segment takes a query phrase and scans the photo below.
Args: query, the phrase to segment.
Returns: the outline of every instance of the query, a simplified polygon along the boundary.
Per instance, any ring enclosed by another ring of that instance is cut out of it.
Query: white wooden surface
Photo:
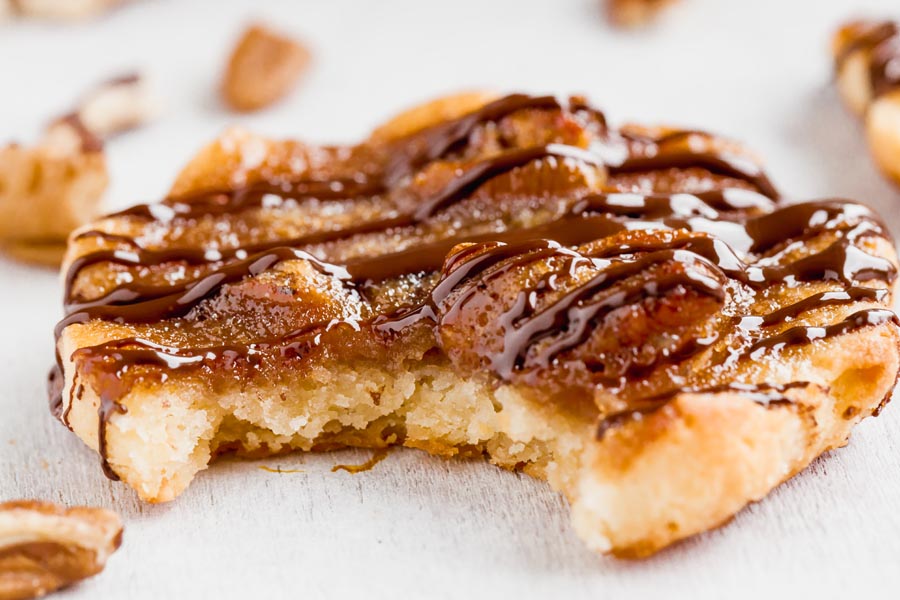
[[[829,86],[828,33],[842,17],[863,11],[900,17],[897,0],[688,0],[657,28],[633,36],[614,32],[601,20],[595,0],[383,0],[231,1],[147,0],[94,23],[69,27],[32,24],[0,25],[0,139],[32,139],[46,117],[56,114],[90,83],[135,66],[151,68],[168,103],[167,114],[158,124],[109,145],[113,182],[108,201],[111,208],[158,197],[194,150],[234,120],[270,134],[326,141],[352,141],[394,110],[421,99],[465,87],[588,93],[615,120],[665,121],[723,132],[747,141],[768,159],[775,182],[796,197],[846,195],[878,205],[900,233],[900,194],[882,181],[868,162],[857,124],[843,112]],[[169,505],[147,506],[126,488],[103,479],[96,457],[48,415],[43,382],[52,358],[51,328],[60,313],[57,275],[0,260],[0,499],[27,497],[100,505],[119,510],[127,524],[125,543],[102,576],[63,595],[70,598],[252,597],[379,598],[491,596],[759,598],[804,594],[900,597],[900,412],[896,406],[859,427],[849,447],[824,458],[722,528],[638,564],[597,557],[585,550],[569,528],[566,503],[541,483],[478,463],[444,462],[413,451],[397,451],[371,471],[356,475],[329,471],[335,463],[363,461],[362,451],[218,464],[200,476],[186,494]],[[305,38],[316,49],[316,64],[299,93],[275,109],[250,117],[234,117],[219,107],[214,91],[226,47],[247,17],[262,16]],[[259,466],[301,469],[302,473],[272,474]]]

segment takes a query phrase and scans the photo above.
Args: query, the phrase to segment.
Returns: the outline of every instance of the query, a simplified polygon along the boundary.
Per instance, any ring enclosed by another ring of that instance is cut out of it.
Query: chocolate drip
[[[758,358],[768,351],[779,351],[791,346],[804,344],[845,334],[867,326],[875,326],[890,322],[900,324],[896,315],[891,310],[879,308],[873,308],[856,312],[839,322],[824,326],[800,326],[790,328],[776,335],[765,338],[755,343],[745,352],[744,356],[754,359]]]
[[[47,387],[48,396],[50,400],[50,409],[53,416],[61,420],[63,415],[63,401],[64,377],[62,371],[58,365],[54,365],[48,376]]]
[[[372,258],[355,259],[347,262],[346,267],[353,281],[362,283],[383,281],[406,274],[432,272],[440,269],[451,250],[459,244],[477,244],[489,242],[499,242],[513,245],[532,240],[550,239],[563,246],[576,246],[625,231],[625,226],[605,215],[577,214],[566,214],[556,221],[525,229],[516,229],[452,238],[421,246],[408,250]]]
[[[657,171],[667,169],[679,169],[695,167],[704,168],[714,173],[745,180],[752,184],[756,189],[770,198],[777,199],[779,195],[777,190],[759,166],[750,159],[721,152],[695,152],[690,149],[670,151],[661,150],[655,156],[645,156],[629,157],[620,164],[608,166],[609,172],[615,174]]]
[[[123,414],[127,413],[127,408],[117,400],[124,395],[122,392],[116,393],[108,389],[103,389],[100,394],[100,403],[98,409],[98,452],[101,458],[101,467],[105,476],[114,482],[120,479],[118,475],[109,464],[107,448],[108,443],[107,428],[110,419],[113,414]]]
[[[290,240],[278,240],[236,249],[174,249],[155,251],[141,248],[131,239],[98,231],[83,232],[79,237],[96,236],[132,246],[133,250],[102,250],[80,257],[71,265],[66,278],[66,302],[72,302],[71,289],[81,269],[102,262],[148,266],[177,261],[197,264],[224,261],[270,250],[276,246],[299,247],[346,239],[350,237],[418,224],[455,202],[464,198],[491,178],[532,161],[549,157],[570,158],[600,165],[600,158],[584,150],[560,144],[551,144],[546,146],[513,151],[490,158],[472,166],[438,193],[422,202],[418,208],[409,214],[369,222],[336,231],[322,231]],[[383,183],[342,179],[327,181],[302,181],[279,184],[261,182],[236,190],[198,192],[186,197],[168,199],[161,204],[136,206],[112,216],[135,216],[166,221],[176,217],[193,218],[206,214],[231,213],[251,207],[263,206],[267,198],[274,197],[277,203],[284,198],[310,197],[325,198],[344,198],[384,191]],[[441,158],[455,145],[466,139],[477,125],[525,109],[561,109],[560,105],[554,98],[512,95],[492,103],[465,117],[439,125],[413,137],[394,157],[384,181],[395,183],[426,162]],[[675,167],[687,164],[710,167],[747,180],[771,197],[776,197],[777,193],[757,166],[747,161],[710,154],[696,154],[679,150],[676,154],[660,152],[655,156],[632,159],[610,169],[622,171]],[[675,139],[674,134],[660,138],[663,142]],[[582,100],[577,109],[585,110]]]
[[[759,326],[768,326],[775,325],[790,321],[805,313],[826,307],[849,304],[860,302],[870,302],[883,304],[888,300],[889,292],[885,289],[878,289],[859,287],[850,287],[844,290],[824,292],[814,294],[800,301],[777,310],[760,317],[744,317],[743,320],[754,320],[759,319]]]
[[[550,157],[574,159],[597,166],[604,166],[599,158],[587,151],[575,147],[558,144],[551,144],[541,147],[511,151],[485,161],[466,171],[454,180],[439,194],[423,203],[412,215],[412,222],[422,222],[450,204],[466,197],[487,181],[503,173],[537,160]]]
[[[90,301],[67,304],[67,317],[57,325],[58,333],[67,326],[94,318],[132,322],[149,322],[184,315],[223,286],[263,271],[284,260],[308,260],[320,271],[360,283],[380,281],[410,273],[430,272],[439,269],[449,251],[458,244],[492,241],[515,243],[519,241],[546,238],[557,240],[566,245],[578,245],[624,231],[624,226],[602,215],[568,215],[556,221],[532,228],[451,238],[409,250],[390,254],[351,260],[342,265],[328,264],[299,249],[282,246],[270,249],[240,260],[229,262],[198,279],[172,284],[153,286],[131,283],[121,285],[99,298]],[[140,253],[126,259],[129,263],[143,266],[160,263],[142,262]],[[242,249],[227,253],[232,256],[246,256],[247,252]],[[124,262],[122,256],[112,256],[110,261]],[[71,275],[66,279],[69,286],[74,279]],[[194,258],[199,258],[203,253],[198,251]],[[154,260],[168,253],[159,253]]]

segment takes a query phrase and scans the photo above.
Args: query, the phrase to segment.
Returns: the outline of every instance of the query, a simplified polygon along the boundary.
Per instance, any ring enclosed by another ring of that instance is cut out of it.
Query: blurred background
[[[870,160],[861,124],[843,108],[833,87],[829,36],[842,21],[858,15],[900,19],[898,0],[684,0],[647,28],[626,31],[611,27],[598,0],[255,0],[137,0],[96,18],[71,23],[19,18],[0,23],[0,141],[34,142],[49,119],[68,111],[83,92],[101,80],[137,69],[150,75],[163,109],[154,123],[111,139],[106,147],[111,179],[105,202],[109,210],[162,197],[179,170],[201,146],[235,123],[271,136],[332,143],[354,142],[390,115],[422,100],[462,89],[586,94],[615,123],[638,121],[710,130],[745,142],[764,159],[774,182],[792,199],[847,196],[876,206],[900,234],[900,192],[882,178]],[[368,474],[330,473],[335,462],[362,462],[368,455],[353,452],[217,464],[172,505],[144,506],[125,487],[103,479],[96,455],[49,417],[44,379],[52,360],[52,326],[61,313],[58,273],[0,259],[0,459],[0,496],[26,495],[73,503],[97,504],[121,511],[127,522],[126,544],[100,577],[64,595],[72,598],[283,597],[287,590],[316,597],[458,597],[463,589],[505,597],[654,597],[679,591],[710,598],[853,593],[870,598],[899,583],[895,566],[900,546],[900,488],[892,484],[900,468],[900,411],[895,406],[859,427],[849,448],[816,464],[720,529],[638,564],[594,557],[570,532],[566,504],[544,484],[479,463],[446,462],[415,452],[396,452]],[[302,41],[313,53],[311,65],[294,92],[272,107],[250,115],[231,112],[220,101],[218,90],[227,56],[245,25],[257,19]],[[259,466],[303,471],[280,475],[260,470]]]

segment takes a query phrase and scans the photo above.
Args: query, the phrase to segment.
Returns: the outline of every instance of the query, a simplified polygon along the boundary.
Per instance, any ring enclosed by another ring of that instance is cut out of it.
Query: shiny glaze
[[[774,333],[768,331],[819,309],[858,302],[885,303],[889,294],[882,288],[857,285],[871,281],[881,286],[893,283],[897,272],[890,261],[870,255],[860,245],[867,237],[886,237],[886,229],[872,212],[860,205],[838,199],[779,207],[777,192],[756,164],[720,152],[686,152],[684,141],[702,132],[677,132],[655,139],[629,139],[644,146],[615,165],[603,160],[603,153],[560,144],[509,150],[462,166],[450,182],[405,212],[336,229],[230,248],[143,248],[131,237],[94,230],[79,235],[120,246],[93,251],[74,259],[65,278],[66,315],[56,328],[57,338],[67,326],[97,320],[148,324],[186,316],[226,286],[259,274],[284,261],[305,261],[343,287],[365,295],[368,288],[412,273],[437,275],[424,301],[363,319],[321,321],[284,334],[247,343],[193,348],[172,347],[135,336],[77,350],[73,356],[100,391],[100,449],[105,461],[105,429],[109,416],[126,411],[120,400],[127,391],[120,374],[146,365],[165,370],[198,368],[216,361],[253,361],[270,352],[287,359],[301,359],[323,342],[320,334],[342,326],[388,341],[414,327],[437,331],[491,280],[541,262],[555,261],[562,265],[520,293],[520,300],[501,316],[505,326],[503,351],[490,358],[490,369],[499,381],[513,381],[522,370],[551,368],[559,358],[588,340],[595,325],[616,309],[688,290],[724,304],[736,285],[752,296],[779,286],[794,288],[803,282],[822,281],[837,286],[833,291],[819,292],[767,314],[738,317],[745,343],[719,361],[757,360],[762,354],[883,323],[893,314],[883,309],[866,309],[830,326],[794,326]],[[426,222],[464,200],[496,176],[547,158],[564,160],[621,173],[697,167],[746,182],[758,191],[729,189],[693,194],[593,194],[573,199],[551,220],[525,228],[508,227],[488,232],[448,234],[435,241],[401,251],[330,262],[327,255],[310,253],[317,245],[402,230]],[[521,110],[565,110],[557,100],[514,95],[414,135],[391,153],[385,171],[375,178],[252,184],[242,189],[201,192],[119,212],[118,217],[167,222],[269,207],[287,198],[327,200],[390,194],[421,167],[441,158],[465,141],[477,126]],[[200,276],[161,286],[132,281],[117,284],[99,298],[83,299],[74,292],[79,276],[88,267],[103,264],[145,268],[183,264],[202,267]],[[68,403],[62,400],[62,360],[60,356],[49,386],[54,411],[63,420],[85,385],[72,383]],[[756,257],[779,254],[824,234],[832,237],[821,249],[769,264],[758,264]],[[540,308],[528,297],[549,293],[580,267],[593,274]],[[718,339],[690,340],[676,352],[644,368],[685,360],[710,348]],[[639,229],[687,231],[690,235],[591,245]],[[588,111],[585,104],[572,100],[569,110]],[[639,374],[637,369],[619,374],[622,378]],[[673,272],[659,269],[664,264],[677,267]]]

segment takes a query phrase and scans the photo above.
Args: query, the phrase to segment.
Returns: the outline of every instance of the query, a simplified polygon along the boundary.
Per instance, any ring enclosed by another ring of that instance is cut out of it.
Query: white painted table
[[[828,33],[841,18],[860,11],[900,17],[896,0],[691,0],[652,31],[628,36],[608,29],[592,0],[405,0],[209,1],[147,0],[91,24],[64,27],[36,24],[0,25],[0,139],[33,139],[45,118],[65,108],[90,83],[139,65],[156,72],[169,109],[157,125],[121,138],[109,145],[113,182],[108,199],[110,208],[159,197],[197,147],[234,120],[269,134],[325,141],[353,141],[390,113],[421,99],[465,87],[588,93],[614,121],[647,120],[702,127],[746,140],[767,158],[774,181],[791,194],[807,197],[845,195],[877,205],[900,233],[900,193],[881,181],[868,160],[857,124],[841,108],[829,87]],[[509,597],[775,597],[790,594],[897,598],[900,588],[900,406],[859,427],[849,447],[824,458],[724,527],[638,564],[596,557],[584,549],[569,527],[566,503],[541,483],[478,463],[445,462],[414,451],[397,451],[371,471],[355,475],[331,471],[331,465],[365,460],[364,452],[285,457],[263,461],[218,463],[175,502],[161,506],[142,505],[130,490],[102,477],[96,456],[48,415],[44,379],[52,358],[51,328],[60,313],[57,275],[0,259],[0,499],[29,497],[106,506],[122,513],[127,524],[125,543],[103,575],[65,594],[70,598],[463,597],[463,593]],[[277,108],[251,117],[233,117],[217,105],[215,87],[226,48],[247,17],[258,15],[302,36],[316,49],[316,66],[299,92]],[[272,474],[259,466],[301,469],[302,473]]]

